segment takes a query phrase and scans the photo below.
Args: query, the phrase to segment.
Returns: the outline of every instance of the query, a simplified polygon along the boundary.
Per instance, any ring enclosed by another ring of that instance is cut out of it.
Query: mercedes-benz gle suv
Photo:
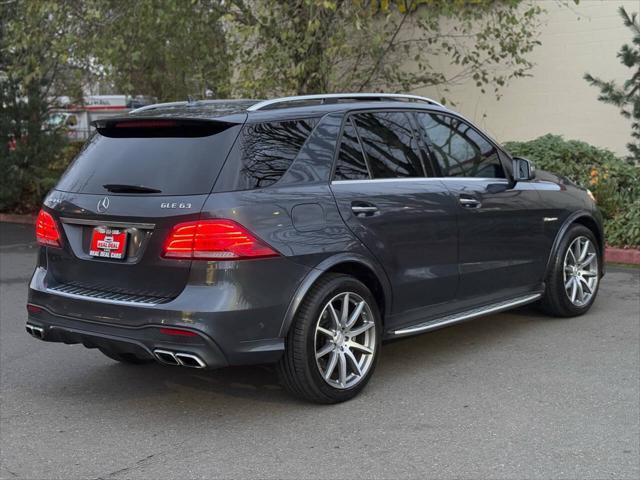
[[[151,105],[121,117],[97,121],[95,132],[46,199],[37,220],[38,260],[29,288],[27,332],[44,341],[85,344],[120,362],[140,364],[152,361],[188,368],[212,368],[244,364],[275,363],[287,390],[298,396],[324,404],[345,401],[358,393],[373,375],[382,340],[425,332],[479,316],[535,302],[553,316],[583,315],[593,304],[603,272],[603,233],[600,214],[589,192],[554,174],[534,170],[529,160],[511,157],[507,151],[460,115],[429,99],[406,95],[364,94],[331,94],[256,101],[206,101]]]

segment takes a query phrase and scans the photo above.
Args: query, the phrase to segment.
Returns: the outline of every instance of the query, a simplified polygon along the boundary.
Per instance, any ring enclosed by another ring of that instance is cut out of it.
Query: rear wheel
[[[595,300],[599,286],[600,272],[600,250],[593,234],[589,229],[581,225],[574,225],[568,230],[559,247],[558,254],[554,260],[549,274],[547,278],[545,293],[541,305],[544,311],[554,316],[567,317],[580,315],[587,312]]]
[[[373,374],[380,345],[381,323],[377,305],[369,289],[357,279],[346,275],[331,274],[323,277],[311,288],[300,307],[286,339],[285,353],[277,368],[285,387],[296,396],[319,403],[338,403],[352,398],[362,390]]]
[[[112,352],[108,350],[100,348],[99,350],[106,356],[113,360],[123,363],[135,365],[139,365],[146,364],[153,362],[153,359],[142,358],[130,353],[118,353]]]

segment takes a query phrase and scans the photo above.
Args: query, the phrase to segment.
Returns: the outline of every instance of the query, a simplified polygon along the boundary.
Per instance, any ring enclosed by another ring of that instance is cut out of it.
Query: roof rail
[[[240,104],[250,102],[255,102],[258,100],[246,99],[209,99],[205,100],[183,101],[151,104],[140,107],[130,111],[129,113],[133,114],[145,111],[161,108],[181,106],[191,105],[195,106],[218,105],[234,104],[235,103]]]
[[[176,102],[158,103],[143,106],[130,111],[129,114],[133,114],[144,111],[160,108],[172,106],[185,105],[189,102],[186,101],[180,101]]]
[[[336,101],[342,99],[366,100],[377,101],[387,99],[389,100],[423,102],[442,107],[444,105],[429,98],[415,95],[376,93],[337,93],[335,94],[323,94],[285,97],[261,101],[247,108],[248,111],[255,111],[268,109],[280,106],[285,106],[282,104],[312,101],[317,100],[319,104],[332,103],[332,100]]]

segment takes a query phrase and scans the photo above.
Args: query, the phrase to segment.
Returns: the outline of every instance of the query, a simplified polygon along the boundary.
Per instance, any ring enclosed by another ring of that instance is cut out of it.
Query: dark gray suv
[[[603,271],[603,236],[601,218],[590,192],[547,172],[535,171],[526,159],[514,158],[464,118],[430,99],[406,95],[362,94],[331,94],[258,101],[212,101],[160,104],[137,109],[125,117],[97,121],[95,132],[45,201],[37,222],[37,238],[41,246],[29,292],[27,332],[38,339],[96,348],[112,359],[134,365],[152,361],[192,368],[213,368],[243,364],[276,363],[285,387],[296,395],[320,403],[345,401],[361,391],[374,371],[382,340],[415,334],[533,302],[555,316],[579,316],[592,306]]]

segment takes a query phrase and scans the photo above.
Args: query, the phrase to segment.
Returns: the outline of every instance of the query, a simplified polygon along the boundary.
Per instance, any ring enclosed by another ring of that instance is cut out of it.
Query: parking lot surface
[[[95,350],[38,341],[25,333],[27,283],[34,266],[36,249],[29,226],[0,224],[0,478],[8,478],[317,478],[640,478],[640,270],[610,266],[593,309],[583,318],[549,319],[531,307],[496,315],[384,345],[375,376],[362,395],[347,403],[333,406],[317,406],[291,399],[279,385],[273,368],[260,366],[204,372],[157,365],[129,366],[116,363]]]

